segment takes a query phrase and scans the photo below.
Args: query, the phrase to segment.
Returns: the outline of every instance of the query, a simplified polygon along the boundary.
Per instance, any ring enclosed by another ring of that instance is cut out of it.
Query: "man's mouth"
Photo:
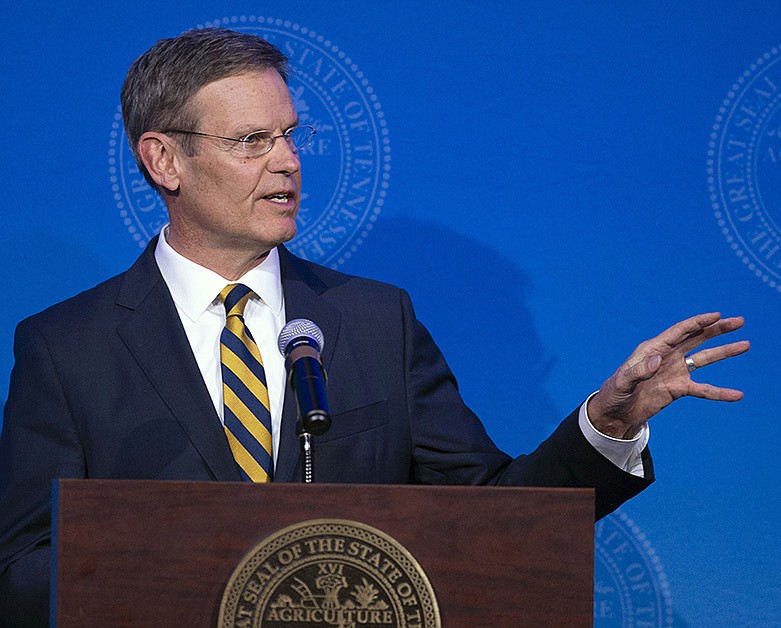
[[[264,196],[263,198],[272,202],[283,204],[287,203],[293,200],[294,196],[293,193],[287,192],[281,192]]]

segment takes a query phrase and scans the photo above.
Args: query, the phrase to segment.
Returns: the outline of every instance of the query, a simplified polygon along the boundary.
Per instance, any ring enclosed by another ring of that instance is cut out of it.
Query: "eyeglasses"
[[[313,127],[306,125],[292,127],[283,134],[274,136],[273,132],[264,130],[255,131],[240,138],[234,138],[200,132],[171,129],[162,132],[167,134],[174,133],[193,135],[230,141],[240,145],[245,155],[249,157],[258,157],[271,151],[277,138],[284,138],[290,148],[294,152],[307,148],[312,144],[316,131]]]

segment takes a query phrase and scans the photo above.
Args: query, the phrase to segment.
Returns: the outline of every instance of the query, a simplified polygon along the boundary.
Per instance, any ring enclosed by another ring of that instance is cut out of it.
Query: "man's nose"
[[[289,142],[286,137],[278,137],[275,141],[271,149],[268,154],[267,168],[271,171],[275,172],[296,173],[300,168],[300,160],[298,150],[293,146]]]

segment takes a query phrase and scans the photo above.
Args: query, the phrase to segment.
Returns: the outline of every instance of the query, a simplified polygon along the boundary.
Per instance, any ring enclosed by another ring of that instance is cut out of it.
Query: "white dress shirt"
[[[588,401],[597,392],[594,392],[582,405],[579,412],[579,426],[588,442],[601,454],[621,469],[639,477],[643,477],[644,471],[641,454],[648,442],[650,431],[647,422],[643,424],[638,434],[633,438],[628,440],[611,437],[600,432],[595,428],[588,417],[587,408]]]
[[[272,423],[273,460],[275,464],[278,456],[280,428],[286,381],[284,360],[277,347],[277,338],[285,323],[284,299],[281,286],[278,252],[276,248],[271,250],[263,262],[235,281],[229,281],[218,274],[180,255],[166,241],[167,226],[161,233],[155,252],[155,259],[172,296],[194,355],[220,420],[224,422],[220,350],[220,336],[226,321],[225,309],[218,295],[227,284],[243,283],[257,295],[248,301],[244,314],[245,322],[257,344],[264,362]]]
[[[272,423],[273,458],[276,465],[279,446],[279,438],[286,379],[284,360],[277,348],[277,338],[285,323],[284,301],[277,248],[272,249],[264,261],[236,281],[229,281],[212,271],[180,255],[166,242],[167,225],[162,231],[155,252],[155,258],[175,304],[196,360],[220,420],[224,422],[220,351],[220,335],[225,324],[225,309],[217,294],[229,283],[243,283],[256,294],[247,304],[244,315],[245,321],[260,350],[266,373]],[[636,476],[643,476],[641,453],[649,440],[649,430],[646,423],[635,438],[629,440],[617,439],[603,434],[595,429],[588,418],[586,400],[579,410],[579,426],[587,441],[616,466]]]

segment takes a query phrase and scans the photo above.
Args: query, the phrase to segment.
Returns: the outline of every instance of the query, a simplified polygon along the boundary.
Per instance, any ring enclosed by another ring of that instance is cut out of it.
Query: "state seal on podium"
[[[384,532],[357,521],[334,519],[317,519],[297,523],[275,533],[260,542],[244,557],[231,576],[223,595],[217,624],[221,628],[255,627],[334,626],[342,628],[374,627],[441,628],[440,614],[433,588],[421,566],[406,548]]]

